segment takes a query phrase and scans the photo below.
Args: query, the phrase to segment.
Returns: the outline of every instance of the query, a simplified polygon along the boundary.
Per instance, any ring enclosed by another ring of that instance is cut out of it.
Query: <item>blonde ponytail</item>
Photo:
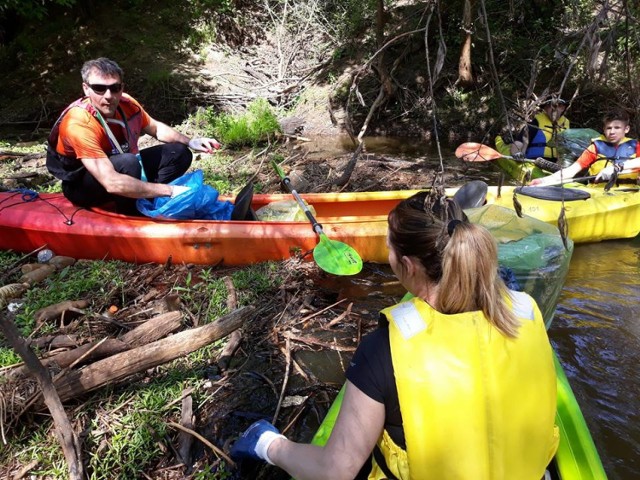
[[[439,283],[439,295],[437,309],[443,313],[450,314],[481,310],[492,325],[507,337],[516,338],[520,324],[505,299],[508,289],[498,274],[497,245],[495,239],[484,227],[466,222],[459,222],[450,232],[450,238],[443,250],[442,261],[442,276]]]

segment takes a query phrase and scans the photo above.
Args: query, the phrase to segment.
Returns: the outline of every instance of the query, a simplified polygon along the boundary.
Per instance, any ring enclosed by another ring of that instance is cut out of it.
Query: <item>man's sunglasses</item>
[[[115,83],[110,85],[98,84],[87,84],[96,94],[101,95],[105,94],[107,90],[115,94],[121,91],[123,87],[122,83]]]

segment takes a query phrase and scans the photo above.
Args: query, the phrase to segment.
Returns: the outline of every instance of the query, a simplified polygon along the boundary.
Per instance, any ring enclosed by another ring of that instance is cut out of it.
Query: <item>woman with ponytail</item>
[[[525,293],[509,290],[498,273],[497,243],[484,227],[469,223],[462,209],[450,198],[422,192],[400,203],[389,215],[388,247],[390,267],[413,298],[383,310],[380,328],[363,338],[346,373],[347,379],[342,408],[325,447],[290,442],[265,420],[254,423],[235,444],[231,453],[237,458],[253,457],[280,466],[298,480],[335,478],[408,479],[540,480],[558,445],[558,431],[554,424],[556,401],[556,382],[551,349],[542,316],[534,300]]]

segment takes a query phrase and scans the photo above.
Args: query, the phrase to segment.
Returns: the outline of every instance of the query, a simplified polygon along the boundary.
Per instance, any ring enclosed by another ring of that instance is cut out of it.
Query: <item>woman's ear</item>
[[[403,265],[407,275],[411,277],[415,275],[417,266],[415,262],[417,261],[414,257],[404,256],[400,259]]]

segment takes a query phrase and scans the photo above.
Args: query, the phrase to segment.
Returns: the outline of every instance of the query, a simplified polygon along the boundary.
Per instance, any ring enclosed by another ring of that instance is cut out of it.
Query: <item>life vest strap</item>
[[[385,475],[388,480],[399,480],[391,471],[386,463],[384,456],[378,444],[375,444],[374,448],[372,453],[376,463]]]

